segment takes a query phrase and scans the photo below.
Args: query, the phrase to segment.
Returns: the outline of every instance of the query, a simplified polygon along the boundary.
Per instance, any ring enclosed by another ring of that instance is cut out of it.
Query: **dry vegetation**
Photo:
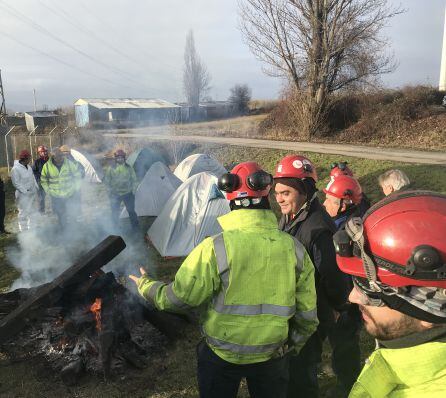
[[[316,135],[313,140],[319,142],[360,144],[435,150],[446,150],[446,111],[441,105],[444,94],[431,87],[422,86],[408,87],[398,90],[380,90],[372,93],[346,94],[337,97],[330,110],[327,129]],[[300,124],[294,111],[296,105],[291,97],[286,97],[280,104],[259,127],[259,136],[283,139],[302,139],[295,126]]]
[[[327,128],[311,138],[312,142],[331,143],[340,143],[442,151],[446,150],[446,109],[441,105],[444,94],[431,87],[416,86],[395,90],[378,90],[372,93],[344,94],[337,97],[330,110]],[[229,119],[172,126],[167,129],[170,134],[187,135],[207,135],[231,137],[242,137],[296,141],[308,141],[307,135],[300,130],[299,113],[296,109],[300,106],[292,95],[284,95],[281,101],[270,103],[262,109],[271,109],[269,113],[257,115],[252,105],[253,115]],[[154,127],[143,131],[158,133],[167,130]]]

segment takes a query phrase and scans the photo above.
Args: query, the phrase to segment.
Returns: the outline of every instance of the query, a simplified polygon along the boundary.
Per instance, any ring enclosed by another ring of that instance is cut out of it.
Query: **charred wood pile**
[[[50,283],[32,289],[20,289],[0,295],[0,350],[12,357],[42,356],[67,385],[75,385],[85,372],[102,376],[107,380],[123,376],[132,369],[142,369],[150,363],[150,358],[160,353],[169,341],[180,336],[186,323],[185,318],[156,311],[143,300],[120,284],[112,272],[105,273],[100,269],[126,248],[122,238],[115,236],[109,236]]]

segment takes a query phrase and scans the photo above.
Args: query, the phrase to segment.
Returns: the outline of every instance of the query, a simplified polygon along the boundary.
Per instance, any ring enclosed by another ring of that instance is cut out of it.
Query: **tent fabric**
[[[155,151],[149,148],[143,148],[133,152],[127,159],[126,163],[134,168],[137,177],[140,182],[143,179],[147,172],[150,168],[155,162],[160,162],[165,163],[165,161],[161,155]]]
[[[84,168],[85,172],[85,177],[89,182],[96,183],[101,183],[104,176],[103,170],[101,166],[97,160],[91,155],[83,151],[83,152],[73,149],[71,149],[71,154],[75,160],[79,162]]]
[[[148,231],[148,237],[162,257],[171,257],[186,256],[201,242],[208,236],[212,236],[222,231],[216,218],[230,211],[229,203],[217,186],[218,178],[206,171],[195,175],[186,180],[176,191],[165,205],[162,211]]]
[[[228,171],[217,161],[217,160],[210,156],[206,154],[195,154],[186,158],[178,164],[174,172],[177,177],[183,181],[185,181],[190,177],[201,172],[207,172],[215,175],[217,178]]]
[[[166,203],[171,197],[182,182],[174,175],[166,165],[160,162],[155,162],[150,168],[142,180],[137,189],[135,196],[135,210],[138,216],[158,216]],[[121,218],[125,218],[129,217],[127,210],[124,208],[121,214]]]

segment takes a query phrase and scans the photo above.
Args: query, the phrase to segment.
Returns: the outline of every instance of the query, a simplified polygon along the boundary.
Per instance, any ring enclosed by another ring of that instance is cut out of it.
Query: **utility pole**
[[[1,74],[1,69],[0,72],[0,126],[7,126],[7,119],[6,106],[4,94],[2,79]]]
[[[444,26],[443,43],[442,55],[441,62],[441,66],[439,84],[439,90],[441,91],[445,91],[446,89],[446,9],[445,12],[445,22]]]
[[[37,90],[33,89],[33,93],[34,107],[34,112],[38,111],[37,110],[36,101],[36,91]]]

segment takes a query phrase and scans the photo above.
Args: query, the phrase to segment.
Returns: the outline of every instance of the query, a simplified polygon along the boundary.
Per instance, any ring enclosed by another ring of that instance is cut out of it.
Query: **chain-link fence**
[[[46,145],[50,151],[68,142],[72,145],[77,143],[80,138],[80,133],[78,129],[69,127],[65,128],[60,127],[56,127],[46,134],[36,134],[33,132],[19,133],[15,133],[14,128],[6,128],[2,127],[0,131],[0,167],[8,167],[8,169],[13,166],[14,160],[17,159],[19,152],[24,149],[28,150],[31,154],[33,162],[37,155],[37,149],[39,145]]]

